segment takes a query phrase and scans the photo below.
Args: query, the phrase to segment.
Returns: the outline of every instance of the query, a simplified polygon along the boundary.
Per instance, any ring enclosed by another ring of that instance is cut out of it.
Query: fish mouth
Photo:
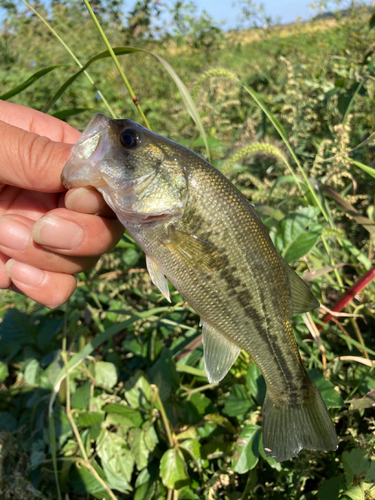
[[[108,128],[109,118],[100,113],[96,113],[83,131],[81,137],[72,148],[72,153],[71,157],[65,165],[61,174],[61,183],[68,189],[79,187],[92,186],[97,188],[105,184],[101,176],[95,167],[98,161],[100,161],[108,149]]]

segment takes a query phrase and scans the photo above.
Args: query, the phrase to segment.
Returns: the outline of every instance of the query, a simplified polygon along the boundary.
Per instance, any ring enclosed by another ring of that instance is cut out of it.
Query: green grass
[[[357,281],[374,266],[374,150],[371,136],[375,129],[375,65],[372,60],[375,31],[369,28],[370,13],[362,9],[327,29],[300,30],[292,26],[287,37],[273,30],[249,44],[238,44],[241,34],[228,36],[164,39],[134,37],[134,31],[101,16],[101,23],[112,47],[131,46],[157,54],[170,64],[192,96],[205,130],[211,159],[256,206],[278,250],[299,273],[306,275],[319,302],[330,309],[354,285],[355,297],[335,320],[323,324],[324,309],[293,318],[293,327],[304,363],[321,391],[335,423],[340,445],[334,454],[303,450],[296,459],[279,464],[265,458],[261,444],[261,408],[264,397],[264,382],[256,366],[244,351],[221,384],[208,384],[203,372],[202,347],[191,342],[200,334],[199,319],[173,288],[169,305],[150,282],[143,253],[127,235],[91,272],[79,274],[79,286],[68,304],[52,311],[10,292],[3,290],[0,311],[0,497],[5,498],[79,498],[237,500],[253,499],[334,500],[375,498],[374,430],[375,284],[355,289]],[[9,99],[42,110],[79,67],[47,27],[34,15],[19,13],[8,18],[0,33],[0,95],[8,92],[32,77],[34,82]],[[208,156],[204,142],[191,117],[176,82],[150,54],[138,53],[117,56],[153,130]],[[99,89],[116,116],[142,120],[110,58],[97,60],[87,68],[95,86],[81,73],[48,110],[82,129],[96,110],[109,114]],[[55,6],[48,20],[83,65],[105,49],[87,13],[75,2]],[[39,76],[39,70],[65,64]]]

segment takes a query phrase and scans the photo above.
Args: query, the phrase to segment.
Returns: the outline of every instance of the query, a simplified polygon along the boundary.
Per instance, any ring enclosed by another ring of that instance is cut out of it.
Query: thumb
[[[19,128],[0,121],[0,184],[7,184],[29,190],[33,190],[43,192],[57,192],[65,190],[60,180],[61,172],[71,153],[71,149],[72,145],[60,142],[55,142],[47,138],[34,133],[31,133]]]

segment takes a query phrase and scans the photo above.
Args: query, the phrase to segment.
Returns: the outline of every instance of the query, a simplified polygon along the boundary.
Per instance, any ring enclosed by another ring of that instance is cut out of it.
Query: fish
[[[201,318],[205,368],[210,383],[219,382],[229,371],[243,348],[249,354],[264,376],[267,388],[263,409],[263,443],[265,454],[279,462],[295,457],[303,449],[335,451],[338,443],[334,425],[318,389],[308,375],[301,359],[290,321],[293,316],[316,309],[319,304],[307,285],[284,260],[275,248],[267,231],[253,206],[228,179],[213,166],[192,151],[127,119],[111,119],[100,113],[94,115],[72,151],[72,156],[62,170],[61,181],[67,189],[82,186],[92,186],[100,192],[126,229],[145,252],[148,271],[152,281],[170,302],[167,278]]]

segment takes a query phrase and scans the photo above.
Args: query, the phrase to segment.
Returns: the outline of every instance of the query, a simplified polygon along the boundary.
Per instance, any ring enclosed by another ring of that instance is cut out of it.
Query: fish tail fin
[[[302,402],[284,401],[280,403],[277,399],[273,400],[268,390],[265,400],[263,411],[263,444],[266,456],[272,457],[278,462],[284,461],[296,456],[302,448],[317,450],[332,451],[337,450],[338,442],[333,423],[325,404],[315,384],[310,380],[308,395]]]

